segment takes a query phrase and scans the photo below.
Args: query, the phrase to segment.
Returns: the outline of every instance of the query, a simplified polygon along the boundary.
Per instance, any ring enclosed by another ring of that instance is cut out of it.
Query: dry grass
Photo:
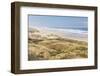
[[[87,56],[88,54],[87,49],[88,51],[87,45],[88,47],[87,42],[80,41],[68,39],[63,39],[59,38],[61,39],[47,39],[35,42],[34,42],[30,40],[29,41],[29,52],[28,56],[29,60],[49,60],[64,59],[68,59],[81,58],[85,58],[89,57]]]

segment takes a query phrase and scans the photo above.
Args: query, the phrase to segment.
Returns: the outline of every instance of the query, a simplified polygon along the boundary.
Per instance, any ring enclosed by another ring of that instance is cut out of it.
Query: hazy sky
[[[33,26],[42,27],[47,27],[60,28],[86,28],[87,30],[88,26],[88,18],[86,17],[82,17],[68,16],[50,16],[36,15],[29,15],[29,26]]]

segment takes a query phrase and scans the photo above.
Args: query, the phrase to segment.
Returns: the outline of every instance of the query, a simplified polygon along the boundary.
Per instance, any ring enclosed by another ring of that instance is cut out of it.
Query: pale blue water
[[[59,27],[61,28],[57,27],[55,27],[51,29],[58,30],[64,32],[68,32],[81,34],[88,33],[88,28],[67,28]]]
[[[55,27],[53,28],[62,29],[68,29],[79,30],[84,31],[88,31],[88,28],[74,28],[70,27],[72,28],[60,27]]]

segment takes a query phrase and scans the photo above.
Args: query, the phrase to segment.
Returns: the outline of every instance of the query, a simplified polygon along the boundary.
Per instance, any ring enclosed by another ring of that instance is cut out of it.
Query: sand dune
[[[28,43],[29,41],[29,46],[28,50],[29,48],[28,59],[31,60],[50,60],[65,59],[83,58],[87,58],[88,57],[87,54],[88,56],[87,48],[88,50],[87,45],[88,45],[87,42],[87,34],[82,34],[84,35],[79,34],[75,34],[70,32],[65,32],[65,33],[60,31],[51,29],[43,28],[31,28],[31,30],[29,30],[29,38]]]

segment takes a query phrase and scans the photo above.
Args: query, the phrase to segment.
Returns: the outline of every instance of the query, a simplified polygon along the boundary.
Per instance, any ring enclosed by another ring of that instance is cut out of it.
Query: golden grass
[[[74,40],[68,39],[58,38],[60,39],[46,39],[39,41],[36,42],[35,40],[35,42],[30,40],[29,41],[28,59],[31,60],[50,60],[65,59],[69,59],[82,58],[86,58],[88,57],[88,53],[87,49],[88,51],[88,46],[87,42]]]

